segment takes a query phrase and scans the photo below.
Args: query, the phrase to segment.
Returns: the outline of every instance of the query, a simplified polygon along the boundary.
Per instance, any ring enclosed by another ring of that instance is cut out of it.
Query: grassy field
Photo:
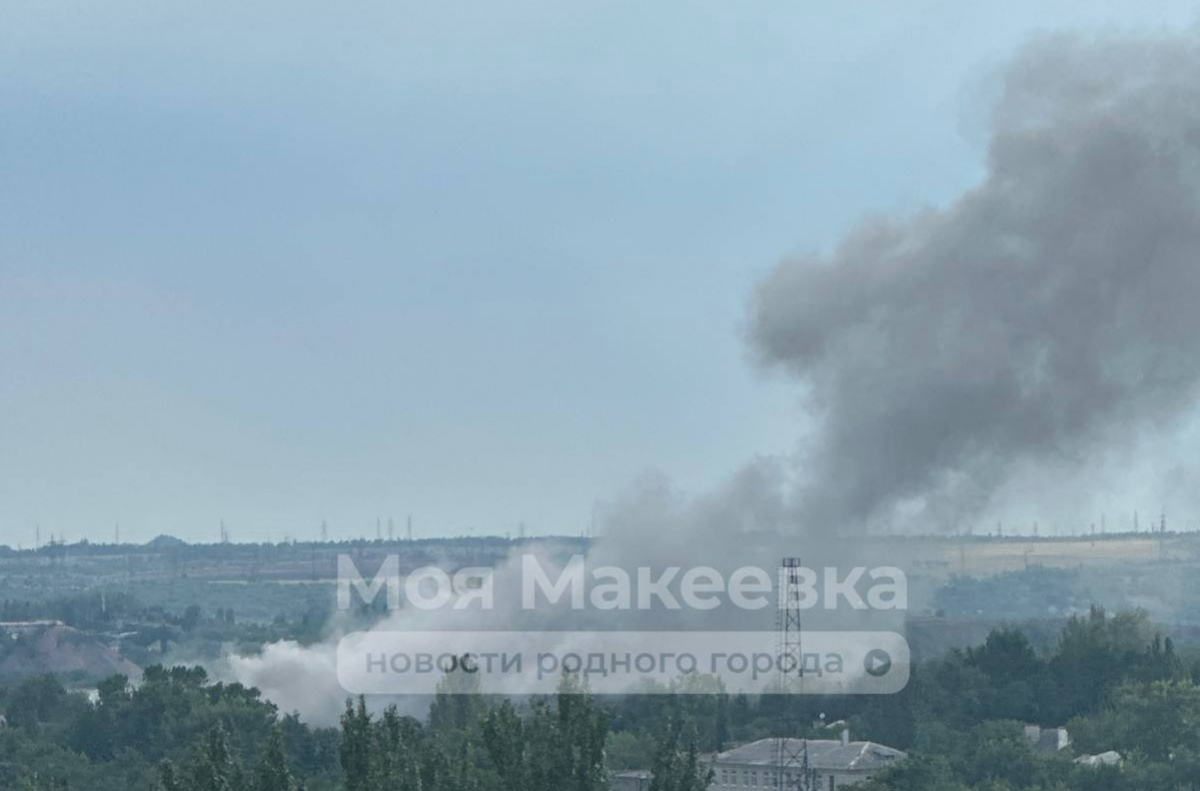
[[[1200,538],[1194,536],[1167,534],[1161,537],[1142,535],[1101,536],[1074,538],[945,539],[926,542],[917,557],[928,570],[970,576],[987,576],[1037,565],[1054,568],[1089,568],[1144,563],[1196,561],[1200,556]]]

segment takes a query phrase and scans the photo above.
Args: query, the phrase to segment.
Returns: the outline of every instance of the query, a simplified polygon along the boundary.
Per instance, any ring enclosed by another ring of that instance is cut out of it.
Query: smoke
[[[1003,91],[991,116],[987,174],[982,183],[944,208],[862,222],[828,255],[783,261],[759,287],[752,306],[749,344],[763,365],[787,370],[802,382],[814,420],[811,437],[794,459],[757,459],[711,492],[688,498],[657,474],[642,478],[603,509],[604,534],[588,553],[591,564],[709,563],[726,569],[744,563],[770,567],[784,554],[820,552],[823,560],[867,550],[833,538],[870,527],[951,526],[981,513],[1007,491],[1052,498],[1055,485],[1068,484],[1073,496],[1090,488],[1076,479],[1081,470],[1128,468],[1119,452],[1175,428],[1190,415],[1200,376],[1200,313],[1192,303],[1200,293],[1200,47],[1192,37],[1157,36],[1087,41],[1065,37],[1042,40],[1024,49],[1003,74]],[[335,683],[335,636],[320,646],[271,645],[256,657],[229,657],[231,674],[317,721],[332,721],[345,697]],[[596,614],[551,608],[529,612],[394,613],[376,628],[387,630],[658,627],[659,613],[631,613],[615,624]],[[495,571],[500,601],[513,601],[519,562],[516,554]],[[771,628],[731,613],[685,613],[671,623],[729,617],[750,628]],[[547,546],[548,566],[561,556]]]
[[[896,525],[906,520],[949,526],[981,512],[1014,476],[1078,469],[1176,424],[1192,408],[1200,375],[1200,312],[1194,303],[1200,292],[1200,46],[1192,36],[1148,36],[1092,41],[1056,36],[1027,46],[1004,73],[1002,94],[991,116],[986,178],[947,206],[904,218],[884,217],[863,221],[828,255],[784,261],[760,284],[752,309],[750,344],[763,365],[783,368],[803,381],[817,428],[803,454],[804,477],[797,495],[801,522],[844,530]]]
[[[691,498],[673,487],[665,476],[656,473],[644,475],[605,505],[598,525],[604,533],[587,549],[587,568],[618,567],[633,576],[638,568],[652,569],[656,576],[669,567],[707,566],[726,574],[743,565],[773,570],[781,556],[796,549],[796,534],[784,535],[779,529],[793,522],[787,499],[788,480],[781,460],[764,458],[746,466],[715,490]],[[459,632],[510,630],[513,650],[523,643],[522,630],[562,634],[561,652],[603,653],[615,647],[604,635],[609,631],[772,630],[777,616],[772,607],[752,612],[727,605],[715,610],[651,608],[604,611],[591,607],[574,609],[566,595],[553,603],[542,597],[532,610],[521,606],[525,564],[531,557],[549,576],[557,578],[579,546],[549,539],[517,545],[491,568],[495,609],[444,607],[429,611],[404,606],[371,625],[370,632],[439,632],[451,638]],[[286,640],[266,645],[260,653],[242,654],[231,652],[207,668],[214,677],[257,687],[284,712],[298,711],[308,722],[335,724],[348,694],[340,685],[337,672],[339,642],[363,627],[335,617],[323,642],[308,647]],[[835,618],[842,628],[896,628],[902,612],[817,613],[805,620],[810,627]],[[376,710],[395,703],[404,711],[420,717],[430,701],[421,695],[371,696],[367,705]],[[513,677],[509,694],[528,695],[528,677]],[[846,547],[834,548],[822,540],[821,561],[832,562]],[[448,650],[435,639],[422,649],[438,655]],[[442,566],[452,574],[459,565],[447,559]],[[375,568],[367,563],[362,571],[368,578]]]
[[[339,685],[336,664],[336,639],[311,646],[302,646],[293,641],[281,641],[265,645],[261,654],[255,655],[228,654],[220,668],[210,668],[216,678],[233,678],[247,686],[258,688],[266,699],[276,704],[282,713],[301,712],[307,720],[320,724],[335,724],[344,708],[346,693]]]
[[[611,553],[618,562],[626,549],[635,548],[639,558],[650,561],[679,560],[681,537],[686,537],[695,551],[707,546],[713,554],[727,558],[746,548],[744,535],[784,531],[794,523],[794,508],[789,499],[794,484],[784,459],[762,456],[747,464],[710,491],[690,497],[676,489],[666,475],[660,472],[646,472],[625,490],[603,505],[600,523],[604,539],[596,549]]]

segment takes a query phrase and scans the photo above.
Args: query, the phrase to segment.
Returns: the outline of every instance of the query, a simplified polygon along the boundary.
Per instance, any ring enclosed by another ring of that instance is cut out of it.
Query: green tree
[[[375,744],[376,759],[371,763],[376,787],[396,791],[422,791],[421,767],[423,754],[420,724],[411,718],[400,716],[394,704],[385,710],[377,725]]]
[[[875,777],[855,787],[859,791],[966,791],[966,787],[956,780],[950,764],[944,757],[927,756],[916,756],[887,769]]]
[[[255,777],[255,791],[295,791],[296,784],[289,770],[283,746],[281,731],[277,726],[271,730],[264,753],[258,765]]]
[[[366,712],[365,698],[360,696],[356,702],[347,702],[346,709],[341,718],[341,740],[339,750],[339,756],[345,779],[345,791],[372,791],[372,733],[371,716]]]
[[[522,718],[507,700],[484,717],[482,735],[487,754],[503,788],[509,791],[605,791],[609,785],[604,764],[604,748],[609,726],[609,718],[575,677],[564,676],[553,706],[544,700],[534,701],[526,718]]]
[[[31,731],[37,731],[42,725],[53,717],[65,701],[67,694],[61,683],[53,675],[38,675],[24,681],[9,694],[6,712],[9,725]]]
[[[711,768],[701,762],[694,732],[687,740],[687,745],[682,747],[684,724],[679,718],[669,725],[666,733],[660,738],[652,770],[653,776],[649,791],[705,791],[712,782],[714,777]]]
[[[225,729],[219,723],[208,732],[193,759],[190,769],[190,782],[188,791],[242,791],[243,786],[235,785],[234,777],[238,774],[229,745]]]
[[[186,785],[180,776],[175,764],[168,759],[164,759],[158,766],[159,777],[158,784],[161,791],[187,791]]]

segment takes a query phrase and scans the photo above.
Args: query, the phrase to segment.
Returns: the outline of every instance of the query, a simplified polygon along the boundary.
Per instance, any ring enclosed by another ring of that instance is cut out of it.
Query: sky
[[[578,533],[587,529],[595,506],[646,470],[662,470],[684,492],[703,491],[758,454],[787,453],[807,421],[793,383],[753,365],[744,335],[752,290],[784,256],[827,249],[862,216],[942,205],[980,180],[985,165],[981,131],[998,69],[1029,37],[1050,31],[1099,32],[1196,28],[1195,2],[817,3],[278,3],[28,3],[0,2],[0,544],[32,546],[36,531],[75,539],[145,541],[161,533],[211,542],[223,520],[235,541],[314,539],[325,519],[331,539],[374,535],[377,519],[413,520],[415,535]]]

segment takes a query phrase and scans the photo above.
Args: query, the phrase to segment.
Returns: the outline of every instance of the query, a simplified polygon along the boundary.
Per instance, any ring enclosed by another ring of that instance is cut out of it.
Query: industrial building
[[[748,789],[774,790],[780,786],[780,754],[806,754],[810,790],[815,791],[831,791],[862,782],[882,770],[907,757],[903,751],[868,741],[850,741],[848,732],[844,732],[839,740],[814,739],[806,740],[788,739],[782,746],[779,738],[768,738],[738,746],[712,756],[710,765],[714,775],[711,791],[744,791]],[[647,791],[653,776],[646,770],[615,772],[611,778],[611,788],[615,791]],[[787,766],[784,770],[788,788],[795,788],[803,769],[798,766]]]

